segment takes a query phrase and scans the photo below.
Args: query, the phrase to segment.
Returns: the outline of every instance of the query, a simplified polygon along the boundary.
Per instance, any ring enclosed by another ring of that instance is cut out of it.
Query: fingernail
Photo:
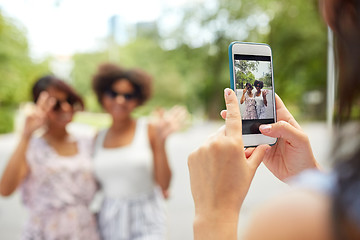
[[[225,96],[229,96],[231,93],[231,89],[227,88],[223,91],[225,92]]]
[[[264,133],[266,133],[270,132],[270,131],[272,127],[271,125],[260,125],[259,130]]]

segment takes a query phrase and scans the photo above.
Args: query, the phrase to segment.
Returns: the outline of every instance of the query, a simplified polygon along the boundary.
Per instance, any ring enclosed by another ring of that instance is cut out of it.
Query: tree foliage
[[[254,61],[238,60],[240,61],[235,61],[235,67],[236,71],[240,71],[245,74],[246,74],[252,71],[257,71],[259,64],[259,62]]]
[[[84,96],[89,110],[96,111],[101,110],[91,89],[91,78],[100,63],[110,61],[118,63],[126,67],[140,67],[154,76],[154,97],[147,105],[139,110],[139,114],[148,112],[156,106],[170,106],[176,104],[186,105],[194,113],[203,113],[211,118],[219,118],[219,111],[224,108],[223,97],[223,89],[229,86],[228,46],[232,41],[263,42],[267,43],[272,47],[275,90],[283,99],[291,110],[297,110],[297,117],[325,119],[326,85],[327,29],[321,18],[315,0],[207,0],[190,2],[183,7],[165,11],[158,23],[152,24],[153,28],[137,29],[137,36],[124,45],[116,46],[102,51],[74,54],[74,67],[71,77],[76,89]],[[4,119],[12,115],[10,113],[20,102],[28,100],[31,86],[37,77],[49,72],[47,61],[36,63],[29,57],[29,46],[24,28],[19,23],[3,14],[0,9],[0,112]],[[172,30],[163,31],[158,27],[168,21],[168,17],[176,15],[180,20]],[[238,74],[252,84],[255,78],[251,72],[243,70],[240,64]],[[316,105],[306,101],[306,95],[316,92],[320,100]],[[271,76],[267,74],[261,78],[265,86],[270,86]],[[7,125],[0,120],[0,125]]]
[[[0,111],[1,115],[0,122],[1,127],[0,132],[6,132],[11,131],[13,126],[12,121],[13,112],[19,103],[29,100],[31,86],[35,78],[48,71],[47,64],[35,64],[29,56],[29,47],[25,31],[22,26],[13,19],[11,19],[3,15],[0,10],[0,89]]]
[[[290,106],[302,106],[300,110],[304,113],[309,108],[303,100],[304,94],[311,91],[319,91],[325,98],[315,107],[318,111],[312,112],[316,118],[325,118],[324,110],[326,87],[326,62],[327,40],[327,29],[321,18],[317,8],[316,1],[290,0],[256,0],[250,1],[228,0],[211,0],[206,4],[195,2],[186,8],[182,23],[169,38],[173,38],[182,43],[194,48],[210,49],[203,57],[203,61],[213,60],[211,67],[204,72],[207,83],[205,87],[198,89],[202,101],[211,117],[215,117],[221,107],[222,97],[222,90],[225,86],[229,86],[229,74],[227,70],[227,48],[230,42],[235,40],[253,42],[267,42],[272,47],[275,85],[275,90],[286,102]]]
[[[265,88],[271,86],[272,86],[272,80],[271,82],[272,78],[271,73],[265,73],[265,76],[262,77],[258,80],[263,81],[264,86]]]
[[[319,91],[324,97],[326,90],[326,70],[327,30],[321,19],[314,1],[292,0],[255,0],[251,1],[227,0],[209,0],[192,2],[181,9],[167,11],[160,20],[165,22],[168,16],[176,14],[182,19],[172,31],[162,32],[155,28],[152,34],[140,34],[126,45],[120,46],[116,49],[118,58],[111,60],[127,67],[139,67],[144,69],[154,76],[154,97],[149,106],[161,105],[166,106],[177,103],[184,104],[193,112],[202,111],[211,118],[219,118],[219,111],[224,108],[223,99],[223,89],[229,86],[228,46],[233,40],[268,43],[272,47],[275,85],[275,90],[283,99],[289,107],[311,116],[312,112],[305,112],[310,108],[303,100],[304,94],[313,91]],[[76,85],[85,95],[89,97],[90,109],[95,109],[89,82],[98,62],[109,61],[108,52],[104,51],[97,53],[79,54],[75,56],[75,67],[73,73],[73,78]],[[315,106],[314,116],[318,118],[325,118],[323,105],[327,99],[323,98],[322,102]],[[254,76],[248,72],[240,72],[251,84],[255,80]],[[267,74],[262,79],[266,87],[270,85],[271,76]]]
[[[239,89],[244,89],[245,84],[248,83],[254,84],[255,78],[254,73],[253,75],[252,71],[257,71],[259,63],[260,62],[252,61],[238,60],[240,61],[235,61],[234,66],[235,64],[236,80],[237,78],[236,84],[236,88]]]

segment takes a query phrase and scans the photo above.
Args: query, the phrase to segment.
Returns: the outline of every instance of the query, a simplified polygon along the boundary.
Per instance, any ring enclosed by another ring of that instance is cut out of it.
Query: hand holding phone
[[[242,130],[244,145],[246,147],[257,146],[261,144],[275,144],[277,139],[263,135],[259,130],[260,124],[270,124],[276,122],[276,113],[274,83],[273,77],[272,58],[271,48],[265,44],[248,43],[238,42],[232,42],[229,47],[230,85],[237,95],[240,105],[240,110],[242,118]]]
[[[191,190],[195,205],[196,224],[194,224],[194,233],[195,239],[208,239],[210,230],[212,239],[236,239],[237,235],[238,216],[242,204],[245,198],[257,168],[260,164],[269,146],[263,145],[256,148],[252,153],[250,157],[246,157],[242,141],[242,130],[237,98],[232,90],[226,89],[224,93],[226,108],[223,112],[228,112],[225,122],[225,126],[220,129],[201,146],[189,155],[188,164],[190,176]],[[236,231],[227,231],[231,228]],[[219,227],[219,222],[223,223]]]

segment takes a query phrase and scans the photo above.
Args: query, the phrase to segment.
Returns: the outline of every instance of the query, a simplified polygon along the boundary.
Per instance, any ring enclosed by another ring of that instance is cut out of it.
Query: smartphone
[[[240,111],[242,119],[242,126],[243,142],[245,147],[254,147],[263,144],[267,144],[272,145],[276,143],[277,139],[262,135],[258,128],[262,124],[270,124],[276,122],[276,117],[275,94],[273,73],[272,54],[270,46],[266,44],[238,42],[232,42],[229,46],[228,50],[229,56],[230,80],[230,86],[235,92],[238,99]]]

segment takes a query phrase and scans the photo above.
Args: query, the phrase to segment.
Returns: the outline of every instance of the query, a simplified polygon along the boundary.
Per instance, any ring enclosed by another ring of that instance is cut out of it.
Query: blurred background
[[[70,82],[86,99],[86,111],[76,116],[74,129],[90,134],[109,123],[108,117],[101,112],[91,88],[91,78],[98,64],[107,61],[115,62],[126,67],[139,67],[153,75],[155,80],[155,93],[151,101],[136,111],[137,115],[149,114],[156,106],[169,107],[176,104],[185,105],[191,114],[193,122],[188,129],[174,135],[168,142],[168,149],[174,173],[172,196],[168,203],[169,221],[169,239],[191,239],[193,208],[189,186],[187,167],[187,155],[205,140],[207,136],[221,125],[219,111],[224,108],[223,99],[223,89],[229,85],[228,45],[233,41],[263,42],[272,46],[275,84],[275,90],[296,118],[303,123],[305,131],[309,133],[318,160],[326,159],[325,144],[329,137],[325,122],[327,97],[326,79],[327,63],[327,29],[318,11],[317,0],[157,0],[150,1],[140,0],[126,1],[106,0],[0,0],[0,175],[16,143],[23,105],[30,100],[30,89],[37,77],[51,72]],[[19,237],[26,212],[21,206],[20,197],[16,194],[9,198],[0,198],[0,229],[1,239],[15,239]],[[253,185],[244,208],[243,221],[247,220],[247,209],[285,187],[261,166]]]

